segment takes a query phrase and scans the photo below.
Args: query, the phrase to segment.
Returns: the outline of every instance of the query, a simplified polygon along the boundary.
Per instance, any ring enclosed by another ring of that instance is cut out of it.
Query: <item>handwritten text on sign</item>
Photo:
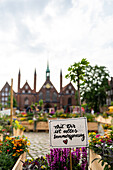
[[[53,147],[79,147],[88,146],[88,140],[87,123],[87,119],[84,117],[80,117],[82,118],[70,119],[53,120],[50,120],[49,125],[50,141],[50,146]]]

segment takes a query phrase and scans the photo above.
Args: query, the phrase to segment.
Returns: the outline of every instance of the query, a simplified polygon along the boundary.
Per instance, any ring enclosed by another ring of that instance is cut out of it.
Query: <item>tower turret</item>
[[[60,71],[60,93],[62,93],[62,68]]]
[[[46,74],[46,80],[50,80],[50,72],[49,67],[49,63],[47,61],[47,65]]]
[[[19,68],[18,79],[18,92],[20,92],[20,79],[21,77],[20,70]]]
[[[36,94],[36,77],[37,77],[36,73],[36,69],[35,68],[34,77],[34,91]]]

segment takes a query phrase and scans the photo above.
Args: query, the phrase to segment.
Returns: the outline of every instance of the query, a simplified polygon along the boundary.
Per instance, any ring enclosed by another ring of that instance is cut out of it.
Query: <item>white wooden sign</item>
[[[85,117],[79,117],[81,118],[68,119],[50,120],[49,123],[49,128],[50,142],[50,146],[56,148],[63,148],[80,147],[87,147],[88,145],[88,139],[87,122],[87,118]]]

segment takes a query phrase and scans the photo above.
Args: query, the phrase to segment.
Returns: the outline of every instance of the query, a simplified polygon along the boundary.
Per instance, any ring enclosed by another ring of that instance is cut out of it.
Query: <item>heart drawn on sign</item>
[[[66,140],[63,140],[64,144],[67,144],[68,142],[67,138]]]

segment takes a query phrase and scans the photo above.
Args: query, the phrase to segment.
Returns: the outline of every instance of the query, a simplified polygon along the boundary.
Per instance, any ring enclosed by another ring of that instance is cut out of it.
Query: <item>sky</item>
[[[59,93],[60,85],[60,69],[62,69],[63,81],[63,87],[71,81],[64,76],[68,73],[68,67],[77,62],[81,61],[82,58],[86,58],[90,63],[93,66],[97,64],[99,66],[105,66],[109,71],[111,76],[113,76],[113,0],[45,0],[0,0],[0,91],[7,81],[11,86],[11,80],[13,77],[13,88],[15,92],[17,92],[18,78],[18,73],[20,68],[21,76],[21,82],[20,86],[23,87],[27,79],[27,81],[33,90],[34,76],[35,68],[37,73],[37,92],[44,83],[46,79],[46,75],[47,61],[49,61],[50,75],[50,79],[53,84]]]

